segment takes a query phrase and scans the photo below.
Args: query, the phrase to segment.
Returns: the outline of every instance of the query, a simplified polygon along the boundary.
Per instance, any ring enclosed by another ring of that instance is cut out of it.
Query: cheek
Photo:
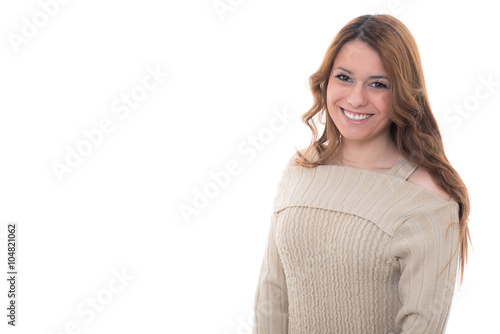
[[[388,110],[390,101],[390,94],[388,93],[386,94],[382,94],[375,96],[372,100],[376,106],[380,113],[388,114]]]
[[[334,82],[328,84],[327,93],[327,103],[330,104],[337,102],[340,99],[342,95],[342,87],[338,85],[337,86]]]

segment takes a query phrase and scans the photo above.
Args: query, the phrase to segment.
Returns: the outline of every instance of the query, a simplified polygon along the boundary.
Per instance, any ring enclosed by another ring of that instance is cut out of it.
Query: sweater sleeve
[[[408,219],[395,231],[390,250],[392,256],[399,262],[401,274],[398,285],[399,296],[402,305],[396,316],[395,323],[398,333],[415,334],[436,334],[445,332],[449,312],[454,291],[458,259],[458,250],[454,255],[458,242],[458,204],[452,201]]]
[[[269,233],[255,296],[253,334],[288,334],[288,298],[285,273],[276,244],[272,226]]]

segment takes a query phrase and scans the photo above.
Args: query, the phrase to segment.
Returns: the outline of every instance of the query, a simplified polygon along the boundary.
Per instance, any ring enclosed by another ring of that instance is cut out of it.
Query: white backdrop
[[[17,328],[7,326],[7,280],[0,282],[1,333],[175,333],[242,334],[251,332],[254,297],[270,221],[272,204],[283,169],[296,148],[308,146],[311,133],[299,117],[311,107],[312,99],[306,79],[318,69],[327,48],[338,30],[356,15],[389,12],[404,22],[416,38],[422,58],[431,103],[443,133],[447,155],[469,188],[471,200],[470,230],[474,245],[462,288],[455,292],[447,333],[498,333],[499,293],[498,287],[499,241],[497,156],[500,88],[498,13],[487,0],[438,2],[427,0],[328,1],[196,0],[191,1],[115,0],[20,0],[0,3],[2,37],[0,71],[0,247],[1,277],[7,276],[7,223],[17,222],[18,244]],[[229,179],[215,183],[212,178],[224,171],[232,172]]]

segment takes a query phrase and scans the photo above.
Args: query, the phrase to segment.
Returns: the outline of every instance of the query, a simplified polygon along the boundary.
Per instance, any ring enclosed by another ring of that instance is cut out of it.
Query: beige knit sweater
[[[322,165],[311,169],[299,166],[289,166],[284,169],[275,199],[269,234],[255,297],[253,334],[368,333],[372,334],[405,333],[444,333],[455,285],[458,252],[453,256],[458,240],[458,203],[453,199],[447,201],[406,180],[417,168],[410,161],[404,159],[386,173],[344,166]]]

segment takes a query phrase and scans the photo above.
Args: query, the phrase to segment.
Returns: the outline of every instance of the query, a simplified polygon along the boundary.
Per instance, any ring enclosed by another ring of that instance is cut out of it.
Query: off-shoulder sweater
[[[458,239],[459,205],[453,197],[448,201],[407,180],[417,167],[405,158],[386,173],[352,167],[332,165],[320,165],[314,168],[295,166],[286,167],[278,184],[267,242],[255,296],[253,334],[333,334],[444,333],[454,291],[458,261]]]

